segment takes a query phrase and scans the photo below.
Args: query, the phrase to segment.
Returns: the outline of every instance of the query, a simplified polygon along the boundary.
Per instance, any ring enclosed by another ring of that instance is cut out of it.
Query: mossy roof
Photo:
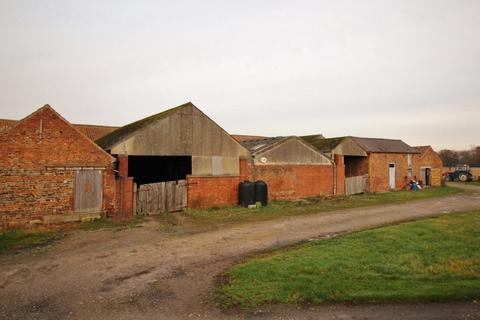
[[[137,131],[144,128],[150,124],[158,121],[165,118],[186,107],[191,106],[195,106],[190,102],[178,106],[153,115],[134,122],[119,128],[97,140],[96,141],[97,144],[104,149],[108,150],[120,141],[131,136]]]
[[[312,145],[320,151],[323,152],[330,152],[334,149],[348,137],[346,137],[325,138],[321,135],[310,135],[308,136],[302,136],[301,138]]]

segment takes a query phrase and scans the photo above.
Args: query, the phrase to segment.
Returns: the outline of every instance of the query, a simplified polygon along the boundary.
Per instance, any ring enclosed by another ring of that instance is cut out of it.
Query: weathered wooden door
[[[172,181],[146,184],[140,185],[137,191],[137,214],[154,214],[158,213],[180,211],[187,208],[187,189],[186,180],[180,180],[176,181]]]
[[[103,177],[102,170],[77,170],[75,176],[74,211],[78,213],[97,213],[102,211],[103,193]]]
[[[356,194],[363,193],[367,191],[367,182],[368,176],[366,175],[361,175],[363,176],[359,176],[349,177],[345,178],[345,191],[346,195],[351,195]]]

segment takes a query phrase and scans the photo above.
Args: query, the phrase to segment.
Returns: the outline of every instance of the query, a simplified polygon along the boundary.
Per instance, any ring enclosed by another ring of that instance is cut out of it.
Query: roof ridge
[[[122,139],[130,136],[138,129],[146,126],[158,120],[160,120],[181,109],[188,106],[194,106],[192,102],[188,102],[178,106],[170,108],[155,114],[138,120],[130,123],[117,129],[95,141],[97,144],[103,148],[108,148]]]

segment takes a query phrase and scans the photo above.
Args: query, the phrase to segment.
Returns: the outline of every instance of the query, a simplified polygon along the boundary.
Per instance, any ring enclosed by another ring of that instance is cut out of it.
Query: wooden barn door
[[[77,170],[75,177],[74,211],[78,213],[97,213],[102,211],[103,193],[103,177],[102,170]]]
[[[187,189],[186,180],[179,180],[177,181],[173,181],[145,184],[141,185],[137,190],[137,201],[136,206],[137,210],[137,214],[154,214],[158,213],[180,211],[187,208]]]

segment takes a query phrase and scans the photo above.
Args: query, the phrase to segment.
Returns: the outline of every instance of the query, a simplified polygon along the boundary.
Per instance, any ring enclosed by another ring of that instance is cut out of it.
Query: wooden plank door
[[[178,180],[177,183],[175,190],[175,211],[178,211],[183,210],[187,208],[187,181],[185,180]]]
[[[180,211],[187,208],[187,185],[186,180],[180,180],[178,181],[173,181],[145,184],[138,187],[137,194],[136,205],[137,209],[136,213],[141,214],[154,214],[168,212]]]
[[[103,193],[103,174],[102,170],[77,170],[75,176],[74,211],[78,213],[97,213],[102,211]]]

